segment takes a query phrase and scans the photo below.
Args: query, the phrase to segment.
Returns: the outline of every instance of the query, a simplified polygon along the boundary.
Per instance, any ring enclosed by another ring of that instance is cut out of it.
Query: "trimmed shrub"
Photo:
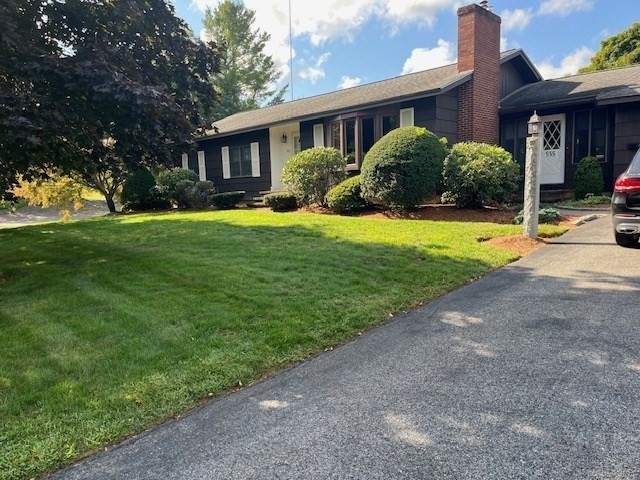
[[[167,170],[165,170],[159,173],[156,178],[156,184],[157,186],[171,202],[177,203],[176,195],[177,189],[177,185],[180,181],[187,180],[193,182],[197,182],[199,179],[198,175],[192,170],[178,167]]]
[[[301,152],[293,156],[285,163],[282,176],[284,185],[296,196],[301,204],[322,203],[328,191],[343,180],[346,176],[345,168],[347,164],[341,153],[334,148],[322,147],[315,147]]]
[[[298,209],[297,198],[293,193],[289,192],[275,192],[264,196],[264,204],[269,207],[275,212],[282,212],[294,210]]]
[[[500,204],[508,201],[517,188],[520,175],[520,167],[513,159],[510,153],[500,147],[481,143],[465,142],[454,145],[444,162],[443,177],[445,192],[442,196],[442,202],[454,202],[458,208],[479,208],[486,204]]]
[[[174,199],[179,208],[204,208],[212,205],[212,198],[216,191],[215,187],[211,181],[203,181],[179,180],[175,186]]]
[[[361,175],[356,175],[343,181],[327,193],[325,200],[327,207],[337,213],[342,213],[352,211],[366,206],[366,202],[362,196],[361,191]]]
[[[602,169],[596,157],[584,157],[579,163],[574,176],[574,193],[575,199],[580,200],[584,199],[589,194],[596,196],[602,195],[604,188],[604,181]]]
[[[376,142],[366,155],[361,170],[361,186],[363,198],[368,202],[388,207],[413,207],[418,205],[427,197],[434,194],[442,173],[442,166],[446,153],[446,146],[432,132],[420,127],[403,127],[392,131]]]
[[[131,173],[126,180],[123,186],[121,197],[123,205],[123,209],[128,211],[132,210],[137,211],[162,208],[166,208],[168,203],[166,198],[161,190],[156,188],[156,182],[152,173],[146,168],[138,168]]]
[[[231,209],[235,208],[245,195],[245,191],[234,191],[230,192],[218,193],[211,196],[212,204],[217,208],[222,210]]]
[[[538,223],[550,223],[554,222],[558,220],[560,216],[559,212],[554,208],[544,208],[539,210]],[[514,219],[513,223],[519,225],[523,224],[524,218],[524,210],[523,208]]]

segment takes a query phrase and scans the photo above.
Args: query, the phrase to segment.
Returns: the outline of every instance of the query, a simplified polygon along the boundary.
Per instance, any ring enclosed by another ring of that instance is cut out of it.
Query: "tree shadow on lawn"
[[[75,467],[79,479],[104,474],[106,478],[118,478],[131,473],[131,464],[155,477],[209,464],[215,454],[217,475],[238,476],[239,462],[249,470],[257,464],[265,475],[277,477],[305,465],[312,450],[317,476],[328,477],[336,472],[362,478],[370,471],[391,479],[399,471],[418,477],[426,470],[436,477],[491,477],[528,476],[534,471],[547,478],[599,478],[615,471],[618,478],[632,478],[639,460],[637,445],[637,378],[640,362],[636,320],[638,308],[609,320],[607,314],[620,308],[619,303],[636,306],[638,279],[621,276],[603,279],[600,272],[580,271],[569,277],[548,275],[515,264],[480,283],[475,283],[420,310],[413,311],[395,323],[240,394],[234,402],[224,400],[215,408],[195,411],[180,420],[105,455],[99,455]],[[238,457],[266,449],[270,453],[256,461],[241,462]],[[171,466],[166,461],[167,449],[156,447],[164,443],[187,446],[184,450],[170,450]],[[193,440],[194,432],[206,432],[207,441],[197,445]],[[282,440],[274,438],[274,425],[287,436]],[[615,287],[623,292],[621,300],[610,296]],[[250,418],[252,427],[241,428]]]
[[[466,251],[442,240],[418,247],[407,244],[393,245],[382,231],[379,240],[353,241],[323,226],[243,224],[222,220],[202,221],[157,214],[137,223],[128,217],[4,230],[0,235],[6,253],[0,261],[2,303],[0,307],[0,382],[4,399],[0,413],[6,424],[0,432],[7,449],[0,461],[13,476],[33,475],[69,462],[88,451],[191,407],[198,399],[256,379],[270,371],[296,361],[385,320],[389,314],[433,298],[487,272],[513,258],[508,253],[480,245],[470,237]]]

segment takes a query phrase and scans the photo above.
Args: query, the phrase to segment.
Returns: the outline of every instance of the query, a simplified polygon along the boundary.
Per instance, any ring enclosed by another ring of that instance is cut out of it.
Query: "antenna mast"
[[[290,84],[291,100],[293,101],[294,97],[293,82],[293,67],[292,44],[292,27],[291,4],[291,0],[289,0],[288,4],[289,8],[289,35],[290,57]]]

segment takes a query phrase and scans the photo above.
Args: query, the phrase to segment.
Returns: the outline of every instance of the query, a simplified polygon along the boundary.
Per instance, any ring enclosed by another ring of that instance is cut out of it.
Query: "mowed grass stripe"
[[[0,479],[31,477],[64,465],[90,451],[186,410],[211,393],[220,393],[242,381],[245,385],[265,374],[353,336],[357,332],[383,322],[389,314],[433,298],[513,260],[515,254],[481,243],[477,239],[521,233],[521,227],[491,224],[368,219],[308,214],[274,214],[268,211],[186,212],[117,216],[67,224],[52,224],[0,231],[0,332]],[[559,227],[542,227],[549,236],[563,231]]]

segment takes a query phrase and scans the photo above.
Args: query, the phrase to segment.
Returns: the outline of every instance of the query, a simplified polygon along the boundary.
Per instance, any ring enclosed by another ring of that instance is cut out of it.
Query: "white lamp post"
[[[538,230],[539,201],[540,195],[539,160],[539,146],[540,140],[539,136],[541,132],[542,126],[540,119],[535,110],[528,123],[528,137],[526,141],[525,185],[524,194],[524,234],[531,238],[537,238]]]

